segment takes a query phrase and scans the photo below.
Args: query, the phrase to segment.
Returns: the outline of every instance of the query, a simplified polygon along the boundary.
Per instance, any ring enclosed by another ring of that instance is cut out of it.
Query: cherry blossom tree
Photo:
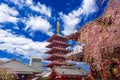
[[[91,71],[96,71],[93,73],[100,71],[104,71],[104,74],[101,76],[105,78],[103,79],[106,80],[106,75],[108,75],[110,70],[109,69],[112,63],[115,62],[119,65],[120,57],[120,9],[120,1],[118,0],[109,0],[109,3],[106,9],[104,14],[97,19],[87,24],[81,29],[76,33],[69,37],[70,38],[76,39],[78,42],[86,44],[84,46],[84,62],[88,63],[90,65],[91,69]],[[74,35],[76,34],[77,36]],[[100,74],[102,74],[101,72]]]

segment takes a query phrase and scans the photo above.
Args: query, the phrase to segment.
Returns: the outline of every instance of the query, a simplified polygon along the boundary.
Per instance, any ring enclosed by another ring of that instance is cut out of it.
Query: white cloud
[[[30,35],[34,35],[34,31],[38,30],[42,32],[43,33],[48,34],[46,35],[52,36],[54,33],[49,29],[51,29],[51,25],[50,24],[47,20],[42,18],[40,14],[40,16],[33,17],[28,15],[31,15],[29,13],[27,14],[28,18],[22,18],[18,19],[21,20],[25,25],[26,23],[26,27],[25,30],[30,29],[31,30],[30,33],[31,31]],[[34,11],[38,12],[43,15],[45,15],[46,18],[51,17],[51,9],[44,5],[39,2],[38,3],[34,3],[33,0],[9,0],[11,1],[7,0],[5,0],[15,4],[16,5],[20,7],[20,9],[23,9],[25,6],[29,8]],[[7,16],[8,18],[5,18],[5,20],[9,20],[9,17],[10,18],[12,22],[17,21],[15,17],[13,18],[12,16],[12,18],[9,16]],[[2,20],[1,18],[2,22],[4,19],[4,16]],[[14,28],[18,28],[18,29],[20,28],[16,27]],[[4,13],[3,16],[5,15]]]
[[[11,8],[6,4],[2,3],[1,5],[0,3],[0,23],[7,22],[9,22],[16,23],[18,20],[19,19],[15,17],[19,14],[18,11],[13,8]]]
[[[44,41],[45,42],[35,42],[30,39],[26,38],[22,36],[18,36],[11,33],[7,31],[0,29],[0,35],[1,33],[0,38],[0,50],[3,50],[8,52],[12,54],[19,55],[19,54],[24,55],[25,58],[29,58],[29,57],[34,55],[35,56],[42,56],[43,54],[43,53],[48,49],[44,47],[48,44],[48,43]]]
[[[51,29],[51,27],[50,23],[46,20],[40,17],[41,16],[37,16],[35,17],[30,17],[28,18],[30,19],[25,22],[26,23],[26,27],[25,30],[29,29],[29,28],[34,31],[37,30],[41,31],[46,34],[50,36],[53,35],[53,31],[52,33],[50,29]]]
[[[89,15],[87,14],[92,13],[96,11],[97,9],[96,0],[83,0],[83,6],[82,4],[83,13]]]
[[[25,5],[25,1],[27,0],[5,0],[15,4],[16,5],[17,5],[21,8]]]
[[[43,14],[49,17],[51,17],[51,9],[44,5],[39,2],[35,4],[34,5],[33,0],[11,0],[9,1],[13,3],[15,3],[13,4],[20,6],[18,7],[22,9],[24,6],[30,7],[30,9],[40,13],[41,14]],[[6,0],[8,1],[10,0],[8,0]]]
[[[33,1],[31,0],[26,0],[26,4],[28,5],[32,5],[33,3]]]
[[[83,47],[79,45],[76,45],[73,49],[75,54],[80,53],[78,52],[82,52],[82,49]]]
[[[36,4],[38,5],[31,5],[30,8],[35,11],[40,13],[43,14],[48,15],[46,16],[51,17],[51,12],[50,8],[48,8],[44,5],[40,3]]]
[[[78,28],[78,24],[81,20],[81,15],[85,15],[87,17],[90,13],[94,13],[97,9],[96,1],[94,0],[83,0],[83,3],[81,7],[80,7],[76,10],[74,10],[67,15],[62,13],[60,13],[60,15],[64,23],[64,30],[62,32],[63,34],[68,35],[77,31],[76,28],[77,26]]]
[[[64,33],[66,35],[73,33],[77,31],[75,27],[75,25],[76,27],[80,19],[77,17],[72,13],[68,14],[70,15],[65,15],[61,13],[60,14],[60,15],[64,23],[64,30],[61,32]]]
[[[5,58],[0,58],[0,61],[9,61],[11,59]]]
[[[65,56],[68,56],[81,53],[83,48],[83,45],[77,45],[72,48],[71,48],[73,51]]]

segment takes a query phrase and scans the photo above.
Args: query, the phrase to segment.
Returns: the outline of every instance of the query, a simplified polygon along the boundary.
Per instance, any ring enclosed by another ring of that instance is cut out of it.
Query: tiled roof
[[[32,67],[27,65],[15,60],[10,60],[12,61],[9,61],[1,65],[0,66],[5,67],[3,68],[8,68],[13,69],[16,73],[21,74],[33,74],[35,72],[41,72],[39,70],[35,69]]]
[[[56,40],[59,40],[65,42],[68,40],[66,37],[57,35],[53,35],[52,37],[47,40],[47,42],[50,42],[54,40],[52,39]]]
[[[42,71],[42,73],[36,74],[36,76],[47,77],[49,77],[52,72],[50,71]]]
[[[4,61],[0,61],[0,65],[6,62],[4,62]]]
[[[50,48],[56,45],[61,45],[65,48],[71,45],[69,44],[67,44],[64,42],[53,40],[50,44],[45,47]]]
[[[85,76],[89,74],[84,70],[82,68],[78,68],[74,66],[55,66],[54,69],[56,72],[57,73],[61,75],[67,75],[80,76]]]

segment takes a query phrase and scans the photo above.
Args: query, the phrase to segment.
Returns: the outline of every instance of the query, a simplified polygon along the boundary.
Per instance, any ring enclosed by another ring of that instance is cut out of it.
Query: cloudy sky
[[[30,56],[38,56],[43,57],[45,56],[44,53],[47,49],[45,47],[48,43],[45,41],[53,35],[56,34],[56,22],[58,19],[60,23],[61,35],[68,35],[73,33],[79,30],[85,23],[95,19],[100,16],[103,12],[107,4],[108,0],[0,0],[0,60],[9,60],[15,58],[25,63],[28,63],[29,61]]]

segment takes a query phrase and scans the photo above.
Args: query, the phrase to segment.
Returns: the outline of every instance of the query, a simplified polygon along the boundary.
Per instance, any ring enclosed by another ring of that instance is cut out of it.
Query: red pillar
[[[105,65],[103,63],[102,71],[103,75],[103,79],[106,80],[107,80],[106,70],[105,69]]]
[[[118,60],[118,65],[119,71],[120,73],[120,60]]]
[[[90,80],[94,80],[94,77],[93,76],[91,66],[90,68]]]
[[[120,60],[118,60],[118,71],[119,69],[118,74],[120,74],[120,64]],[[120,80],[120,75],[118,76],[118,80]]]

